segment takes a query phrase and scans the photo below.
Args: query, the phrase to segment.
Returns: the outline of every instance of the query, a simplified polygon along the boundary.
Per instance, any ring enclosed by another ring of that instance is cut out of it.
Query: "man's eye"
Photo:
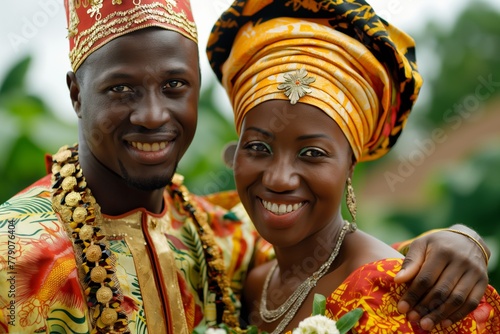
[[[133,90],[129,87],[125,85],[119,85],[111,88],[111,91],[118,93],[129,92]]]
[[[179,88],[185,85],[185,83],[181,81],[177,80],[174,80],[167,82],[164,87],[164,89],[175,88]]]

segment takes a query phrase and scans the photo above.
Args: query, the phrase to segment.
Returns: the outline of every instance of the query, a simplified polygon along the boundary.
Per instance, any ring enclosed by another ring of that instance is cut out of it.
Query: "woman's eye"
[[[251,142],[245,146],[245,148],[251,151],[260,152],[271,152],[270,148],[267,144],[260,142]]]
[[[125,85],[119,85],[111,88],[111,91],[118,93],[129,92],[133,90],[129,87]]]
[[[185,85],[185,83],[181,81],[177,80],[171,80],[164,85],[164,89],[175,88],[179,88]]]
[[[304,148],[300,153],[299,155],[301,156],[310,157],[321,157],[326,156],[326,152],[325,152],[322,150],[315,148]]]

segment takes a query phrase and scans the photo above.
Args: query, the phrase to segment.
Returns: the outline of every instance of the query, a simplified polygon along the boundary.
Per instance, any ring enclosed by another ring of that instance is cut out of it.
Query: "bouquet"
[[[362,316],[363,310],[359,308],[353,310],[344,315],[337,321],[330,319],[324,315],[326,310],[326,298],[320,294],[315,294],[314,298],[312,314],[311,316],[301,321],[297,328],[286,334],[345,334],[355,325]],[[257,327],[251,326],[244,330],[238,329],[233,329],[224,324],[220,324],[217,328],[208,328],[205,326],[198,326],[193,332],[193,334],[239,334],[243,333],[248,334],[268,334],[267,332],[259,331]]]

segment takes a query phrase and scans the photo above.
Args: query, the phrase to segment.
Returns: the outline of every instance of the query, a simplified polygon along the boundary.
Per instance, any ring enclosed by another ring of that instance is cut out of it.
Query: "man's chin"
[[[157,190],[162,189],[167,186],[170,182],[177,168],[177,165],[174,166],[173,170],[167,169],[163,169],[163,171],[160,175],[156,175],[148,177],[133,175],[135,176],[130,175],[125,167],[121,161],[119,163],[122,175],[123,178],[129,187],[137,190],[146,191],[153,191]]]
[[[152,191],[164,188],[169,184],[170,178],[166,177],[144,178],[127,178],[126,181],[129,187],[139,190],[144,191]]]

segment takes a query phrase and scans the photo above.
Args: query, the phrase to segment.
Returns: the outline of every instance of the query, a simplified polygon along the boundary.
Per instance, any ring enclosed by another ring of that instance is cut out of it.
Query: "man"
[[[222,245],[232,278],[241,284],[253,250],[254,234],[246,227],[223,216],[225,212],[202,200],[190,199],[177,179],[170,185],[177,164],[192,140],[196,126],[200,81],[195,27],[188,2],[114,1],[82,3],[72,1],[66,2],[70,43],[70,57],[73,69],[68,75],[67,81],[74,109],[79,120],[79,146],[61,149],[53,158],[52,179],[46,177],[12,201],[6,211],[19,206],[28,198],[40,203],[26,219],[8,213],[2,216],[13,228],[12,295],[1,295],[12,306],[2,322],[8,331],[144,332],[146,328],[152,333],[188,333],[205,317],[207,322],[234,322],[234,296],[224,275],[224,260],[216,244]],[[210,222],[218,236],[207,226]],[[201,215],[207,209],[211,216]]]
[[[249,224],[237,220],[235,214],[203,198],[192,196],[182,184],[182,177],[174,174],[179,161],[191,142],[196,126],[200,82],[196,31],[188,1],[163,1],[96,0],[88,2],[66,1],[72,72],[68,73],[67,82],[79,127],[79,145],[62,147],[48,163],[50,174],[24,190],[0,207],[1,282],[0,299],[2,332],[153,333],[190,333],[199,323],[211,325],[222,322],[236,327],[239,305],[238,296],[253,258],[258,258],[257,236]],[[425,286],[412,289],[416,297],[407,299],[412,307],[422,296],[431,295],[433,290]],[[467,237],[459,236],[465,251],[481,253]],[[234,197],[209,197],[232,208],[238,200]],[[420,267],[420,258],[417,253],[407,279]],[[453,313],[456,308],[433,318],[438,321]],[[429,238],[418,241],[425,247]]]

